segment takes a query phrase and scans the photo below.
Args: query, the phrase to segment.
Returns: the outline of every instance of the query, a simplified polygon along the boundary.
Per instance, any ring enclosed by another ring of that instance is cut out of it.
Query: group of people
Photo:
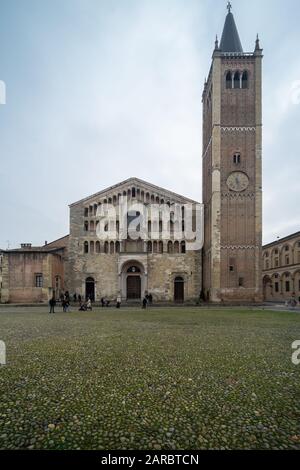
[[[61,303],[63,310],[63,312],[68,312],[70,308],[70,295],[68,291],[66,291],[65,294],[61,294],[60,299],[59,299]],[[50,308],[50,314],[53,313],[55,313],[55,306],[57,305],[57,301],[56,300],[55,295],[53,295],[49,302]]]
[[[74,303],[79,303],[79,311],[92,311],[92,300],[90,297],[84,302],[81,295],[74,294],[73,299]],[[70,312],[70,307],[71,299],[68,291],[60,296],[60,301],[64,312]],[[153,299],[152,294],[147,293],[144,297],[142,301],[142,308],[145,309],[153,303]],[[55,313],[55,306],[58,305],[54,295],[49,302],[50,309],[50,313]],[[112,302],[104,297],[102,297],[100,302],[103,309],[105,306],[106,308],[110,306]],[[122,302],[121,296],[118,296],[116,300],[116,308],[120,310]]]

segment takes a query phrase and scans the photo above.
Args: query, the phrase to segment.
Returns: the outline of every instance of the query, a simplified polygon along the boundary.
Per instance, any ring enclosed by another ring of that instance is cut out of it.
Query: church
[[[70,234],[55,242],[39,247],[23,244],[20,249],[0,251],[1,291],[1,303],[47,302],[54,292],[57,298],[65,291],[97,301],[104,297],[113,301],[120,296],[123,302],[139,302],[148,292],[156,303],[197,303],[200,299],[214,303],[259,303],[263,301],[262,252],[262,64],[263,52],[257,37],[253,52],[244,52],[229,2],[221,41],[216,40],[210,68],[203,92],[203,147],[202,158],[203,204],[134,177],[70,205]],[[135,228],[135,237],[131,234],[127,224],[125,232],[123,227],[124,217],[119,210],[123,200],[134,206],[125,215],[126,221]],[[196,233],[197,213],[201,218],[199,243],[191,243],[190,232]],[[114,212],[114,221],[109,215]]]

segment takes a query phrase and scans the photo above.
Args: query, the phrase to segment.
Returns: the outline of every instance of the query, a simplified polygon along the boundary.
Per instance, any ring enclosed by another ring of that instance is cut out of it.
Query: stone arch
[[[131,301],[140,301],[144,296],[147,289],[147,274],[146,269],[144,265],[141,261],[138,261],[133,258],[133,259],[125,261],[120,268],[120,289],[122,298]]]

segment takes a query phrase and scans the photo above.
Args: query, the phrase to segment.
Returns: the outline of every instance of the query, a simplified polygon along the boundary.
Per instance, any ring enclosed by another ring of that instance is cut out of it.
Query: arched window
[[[88,217],[89,215],[89,209],[88,208],[84,208],[84,217]]]
[[[95,230],[95,226],[94,221],[91,221],[90,224],[90,231],[94,231]]]
[[[152,243],[150,240],[147,245],[147,249],[148,253],[152,253]]]
[[[94,252],[95,244],[94,246],[94,241],[91,241],[90,244],[90,253],[93,254]]]
[[[120,253],[120,243],[118,240],[116,243],[116,253]]]
[[[174,244],[174,252],[175,254],[179,254],[179,243],[177,240]]]
[[[110,254],[114,254],[115,250],[114,242],[110,242]]]
[[[106,241],[104,244],[104,253],[107,254],[109,253],[109,243]]]
[[[173,244],[170,240],[168,243],[168,252],[169,254],[173,254]]]
[[[241,163],[241,155],[239,153],[235,153],[237,154],[234,154],[233,158],[233,162],[236,166],[237,165]]]
[[[163,243],[161,240],[159,243],[158,250],[159,248],[159,253],[163,253]]]
[[[240,81],[240,73],[238,72],[237,71],[234,75],[234,89],[239,89],[241,88]]]
[[[247,71],[244,71],[242,75],[242,89],[247,89],[249,86],[249,78],[248,78],[249,76]]]
[[[226,89],[232,89],[232,73],[229,71],[226,76]]]
[[[135,198],[136,196],[136,189],[134,186],[132,189],[132,198]]]
[[[85,221],[84,225],[84,229],[87,233],[88,231],[89,226],[88,221]]]
[[[158,251],[158,246],[156,240],[153,244],[153,253],[157,253]]]
[[[181,243],[181,253],[184,254],[186,253],[186,244],[183,240]]]
[[[86,241],[84,244],[84,253],[87,254],[89,253],[89,243]]]
[[[98,240],[96,243],[96,253],[99,254],[100,252],[100,243]]]

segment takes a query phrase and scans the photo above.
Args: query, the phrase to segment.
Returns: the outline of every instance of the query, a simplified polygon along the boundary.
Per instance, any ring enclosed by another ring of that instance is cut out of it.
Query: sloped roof
[[[226,17],[225,23],[221,40],[220,47],[221,52],[243,53],[243,48],[240,39],[238,31],[236,25],[233,14],[229,12]]]
[[[126,186],[136,186],[136,187],[146,191],[153,192],[160,194],[166,194],[171,199],[179,199],[188,203],[198,203],[198,202],[161,187],[159,187],[150,183],[135,177],[132,177],[113,186],[107,188],[99,192],[71,204],[70,203],[70,207],[76,206],[76,205],[85,203],[95,199],[99,197],[103,197],[111,193],[113,194],[119,190],[119,188]]]

